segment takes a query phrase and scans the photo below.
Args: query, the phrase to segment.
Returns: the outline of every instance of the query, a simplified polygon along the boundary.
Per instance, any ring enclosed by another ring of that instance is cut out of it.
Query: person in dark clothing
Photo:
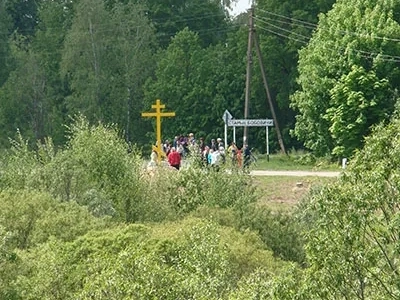
[[[251,156],[251,151],[247,144],[245,144],[242,152],[243,158],[243,169],[249,169]]]
[[[214,138],[213,140],[212,138],[210,148],[211,149],[214,151],[216,151],[218,148],[218,146]]]

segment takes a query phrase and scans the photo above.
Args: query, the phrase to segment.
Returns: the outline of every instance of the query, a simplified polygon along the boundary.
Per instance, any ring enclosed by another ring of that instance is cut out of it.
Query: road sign
[[[273,126],[273,120],[271,119],[232,119],[228,120],[228,126],[236,126],[234,127],[242,126],[246,126],[250,127],[253,126],[264,127],[269,126]]]
[[[228,110],[225,110],[225,111],[222,118],[225,123],[227,124],[233,117]]]

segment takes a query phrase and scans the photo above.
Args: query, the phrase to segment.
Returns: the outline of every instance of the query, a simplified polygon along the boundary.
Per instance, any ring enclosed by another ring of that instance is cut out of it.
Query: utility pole
[[[268,85],[266,77],[265,72],[264,66],[262,60],[261,52],[258,40],[256,33],[254,36],[255,40],[256,52],[258,57],[259,63],[264,85],[266,91],[267,97],[274,123],[277,134],[278,140],[282,153],[286,153],[285,147],[283,141],[279,127],[279,123],[278,122],[273,104]]]
[[[254,26],[254,1],[252,6],[249,10],[249,33],[248,37],[247,60],[246,79],[245,102],[244,119],[248,119],[249,102],[250,94],[250,85],[252,62],[252,47],[254,42],[256,49],[256,54],[257,54],[264,85],[266,92],[269,105],[274,122],[280,146],[282,153],[286,153],[285,147],[283,141],[279,127],[279,125],[276,114],[274,108],[268,85],[262,60],[261,52]],[[243,145],[248,144],[248,130],[247,126],[244,126]]]
[[[249,10],[249,25],[248,23],[249,29],[248,41],[247,56],[246,81],[245,98],[245,100],[244,119],[248,119],[249,104],[250,92],[250,81],[251,77],[252,61],[252,46],[253,42],[254,24],[254,6],[252,6]],[[243,146],[248,143],[248,127],[244,125],[243,142]]]

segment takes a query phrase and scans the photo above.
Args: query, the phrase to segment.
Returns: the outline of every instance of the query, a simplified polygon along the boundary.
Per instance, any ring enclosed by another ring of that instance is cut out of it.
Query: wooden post
[[[249,30],[248,39],[247,58],[246,75],[245,98],[244,119],[248,119],[249,110],[250,90],[251,77],[252,63],[253,63],[252,59],[253,32],[254,34],[254,6],[252,6],[249,10]],[[243,148],[247,143],[248,145],[248,130],[247,126],[244,126],[243,135]]]
[[[162,149],[161,132],[161,117],[173,117],[175,116],[175,112],[161,112],[161,109],[165,108],[165,105],[161,103],[160,99],[157,99],[155,105],[152,105],[152,109],[156,109],[156,112],[145,112],[141,113],[142,117],[156,117],[156,133],[157,143],[155,147],[153,144],[153,150],[157,151],[158,157],[158,161],[160,164],[161,158],[162,156],[166,156]]]

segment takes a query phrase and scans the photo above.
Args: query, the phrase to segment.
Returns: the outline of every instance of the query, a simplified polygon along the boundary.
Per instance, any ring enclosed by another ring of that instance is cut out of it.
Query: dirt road
[[[252,170],[249,174],[256,176],[296,176],[303,177],[307,176],[328,177],[337,177],[339,176],[341,172],[337,171],[338,172],[332,171],[279,171],[259,170]]]

